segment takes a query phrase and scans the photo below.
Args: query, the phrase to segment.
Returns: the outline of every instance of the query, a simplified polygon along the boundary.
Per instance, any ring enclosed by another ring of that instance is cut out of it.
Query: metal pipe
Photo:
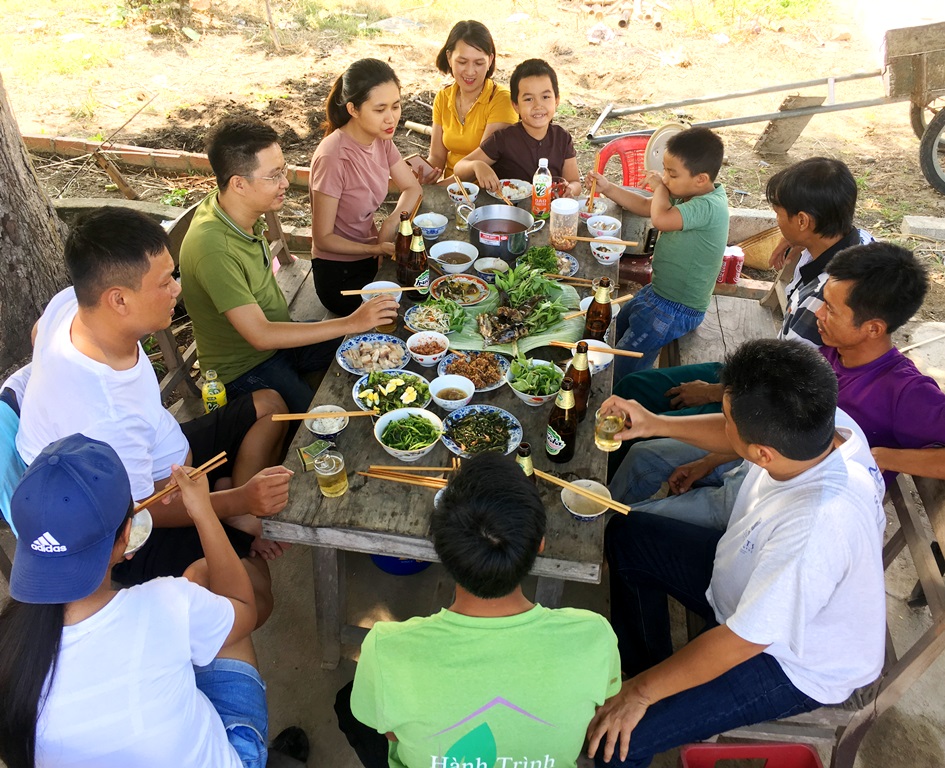
[[[613,108],[614,104],[609,102],[604,108],[596,121],[589,130],[587,136],[589,140],[593,139],[596,132]]]
[[[841,76],[820,78],[817,79],[730,93],[687,99],[679,101],[645,105],[636,107],[614,109],[610,112],[614,116],[622,116],[660,110],[756,95],[826,84],[831,82],[841,82],[878,77],[883,73],[880,69],[874,71],[855,73]]]

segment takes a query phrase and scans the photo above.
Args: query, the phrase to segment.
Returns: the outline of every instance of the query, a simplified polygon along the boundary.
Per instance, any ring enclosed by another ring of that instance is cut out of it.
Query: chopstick
[[[456,469],[455,465],[448,467],[407,466],[373,465],[369,465],[369,471],[374,472],[421,472],[425,471],[438,472],[450,472]]]
[[[547,273],[542,276],[548,279],[558,280],[584,286],[589,286],[593,284],[593,279],[581,278],[571,276],[567,276],[551,273]]]
[[[593,238],[573,235],[575,236],[569,236],[568,239],[573,239],[580,242],[586,242],[591,243],[595,242],[600,243],[608,242],[612,244],[617,244],[629,247],[637,246],[639,243],[635,241],[628,241],[609,236],[602,236],[603,240],[600,238]]]
[[[396,293],[402,291],[421,290],[421,288],[417,286],[399,287],[378,288],[368,289],[344,290],[339,293],[344,296],[349,296],[369,294]]]
[[[423,200],[423,194],[422,192],[414,207],[412,211],[409,219],[411,223],[411,226],[413,226],[413,219],[417,216],[418,212]]]
[[[535,475],[551,483],[570,490],[586,498],[590,499],[617,511],[626,514],[632,511],[630,506],[621,503],[600,495],[538,469],[532,469]]]
[[[621,304],[633,298],[634,294],[627,294],[616,299],[612,299],[611,304]],[[586,310],[582,310],[580,311],[574,312],[564,316],[562,319],[567,320],[586,315]]]
[[[333,411],[317,413],[305,413],[271,414],[271,420],[275,422],[303,420],[314,420],[327,419],[341,417],[352,417],[377,416],[378,412],[375,410],[362,411]]]
[[[506,195],[502,186],[500,185],[498,192],[500,196],[505,203],[510,206],[515,207],[515,203],[512,202]]]
[[[195,479],[207,474],[227,462],[226,453],[224,450],[203,464],[188,473],[188,478]],[[178,485],[169,483],[162,489],[136,505],[133,510],[134,514],[146,508],[163,497],[178,489]]]
[[[642,358],[644,354],[639,352],[622,350],[614,348],[604,348],[588,344],[588,350],[593,351],[620,356],[636,358]],[[572,349],[576,346],[576,343],[567,342],[555,340],[546,343],[547,346],[551,346],[563,348]]]
[[[591,183],[586,210],[587,213],[593,213],[595,204],[594,200],[596,192],[596,186],[597,180],[594,176]],[[600,151],[597,151],[595,155],[593,172],[597,172],[600,158]]]
[[[458,186],[461,192],[467,203],[470,207],[474,207],[473,203],[467,192],[463,183],[455,173],[452,177],[454,181]]]
[[[405,484],[434,489],[439,489],[445,487],[447,483],[446,479],[427,477],[410,477],[406,475],[400,476],[390,473],[375,473],[358,471],[357,474],[369,478],[387,480]]]

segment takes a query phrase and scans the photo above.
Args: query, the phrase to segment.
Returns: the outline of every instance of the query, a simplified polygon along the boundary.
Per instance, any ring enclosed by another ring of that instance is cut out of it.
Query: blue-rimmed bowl
[[[419,416],[433,425],[436,430],[442,434],[443,428],[443,422],[437,415],[422,408],[409,407],[397,409],[379,416],[374,426],[374,436],[380,446],[391,456],[403,462],[409,463],[417,460],[430,452],[439,442],[438,438],[427,446],[411,450],[404,450],[391,447],[382,442],[382,436],[389,423],[405,419],[411,416]]]
[[[392,370],[408,363],[411,359],[406,344],[402,339],[388,334],[374,333],[363,333],[345,340],[338,348],[336,352],[336,361],[347,372],[360,375],[372,371],[362,367],[357,367],[345,357],[345,353],[351,350],[357,349],[362,342],[372,344],[387,344],[393,347],[399,347],[402,351],[402,361],[387,368],[379,368],[375,370]]]
[[[576,521],[583,522],[590,522],[606,512],[608,508],[569,489],[565,488],[561,491],[561,502]],[[573,485],[577,486],[601,496],[612,499],[611,491],[604,485],[594,480],[580,479],[582,480],[571,481]]]
[[[448,434],[449,430],[466,417],[472,414],[494,412],[499,414],[509,427],[510,434],[507,446],[504,452],[507,455],[516,450],[523,438],[523,432],[521,424],[516,417],[509,412],[495,406],[480,404],[465,406],[452,412],[444,419],[442,441],[451,452],[463,458],[470,458],[476,455],[464,451]]]
[[[367,404],[359,397],[359,393],[366,387],[370,374],[365,374],[356,381],[352,389],[352,396],[357,406],[362,410],[368,411],[374,410],[377,406]],[[427,385],[429,392],[429,381],[424,377],[414,372],[401,369],[393,369],[382,372],[385,373],[394,374],[403,377],[410,377],[418,379]],[[432,401],[429,393],[427,397],[423,402],[419,399],[411,403],[403,405],[405,407],[411,407],[424,408]]]
[[[546,395],[540,395],[528,393],[520,391],[512,385],[517,380],[513,375],[511,369],[506,374],[506,381],[514,394],[527,405],[536,407],[544,404],[556,398],[558,391],[557,387],[553,393]],[[562,380],[565,372],[549,360],[529,359],[529,368],[533,368],[539,366],[550,366],[560,373]]]
[[[480,258],[473,263],[473,268],[478,276],[487,283],[494,284],[496,272],[505,272],[509,270],[509,265],[501,259],[488,257],[489,258]]]
[[[474,390],[478,393],[490,391],[497,389],[504,385],[506,375],[510,367],[510,363],[507,359],[496,353],[492,352],[481,352],[478,354],[488,354],[492,355],[496,358],[500,373],[500,377],[498,381],[493,384]],[[451,351],[437,366],[437,372],[438,376],[443,376],[452,373],[447,370],[448,366],[458,359],[461,355]],[[470,352],[469,355],[476,354],[475,352]]]
[[[304,423],[317,439],[322,439],[333,443],[337,437],[347,426],[349,420],[347,416],[341,417],[342,424],[337,430],[328,432],[322,431],[324,429],[325,419],[338,418],[331,415],[334,413],[343,413],[345,409],[336,405],[320,405],[311,409],[309,413],[314,414],[317,418],[306,419]]]
[[[434,240],[441,236],[447,227],[448,221],[447,217],[442,214],[431,212],[427,212],[419,215],[413,219],[413,225],[420,227],[424,238],[428,240]]]

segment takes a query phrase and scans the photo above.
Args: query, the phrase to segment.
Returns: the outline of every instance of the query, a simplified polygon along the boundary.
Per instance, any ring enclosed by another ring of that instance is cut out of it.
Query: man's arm
[[[709,414],[693,416],[666,416],[653,414],[634,400],[628,400],[612,395],[601,406],[602,413],[623,415],[626,421],[625,428],[614,437],[619,440],[656,437],[667,437],[676,439],[713,453],[732,454],[734,449],[725,432],[725,416],[721,414]]]
[[[668,697],[711,681],[738,665],[763,652],[767,646],[748,642],[723,625],[703,633],[663,662],[625,682],[619,692],[598,709],[588,728],[589,756],[594,757],[602,740],[604,747],[602,756],[605,761],[611,760],[619,739],[621,761],[627,758],[632,731],[641,720],[649,706]]]
[[[945,479],[945,448],[907,449],[896,449],[877,447],[872,449],[872,454],[879,467],[883,471],[890,471],[909,474],[934,479]]]

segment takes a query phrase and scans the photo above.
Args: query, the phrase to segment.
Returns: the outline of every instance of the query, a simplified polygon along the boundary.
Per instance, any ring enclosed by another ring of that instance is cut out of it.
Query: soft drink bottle
[[[539,167],[533,177],[532,210],[532,214],[537,217],[547,217],[550,211],[552,192],[552,175],[548,167],[548,160],[542,157],[539,161]]]
[[[202,388],[202,397],[206,414],[227,404],[227,398],[224,384],[218,378],[217,372],[211,369],[206,371]]]

